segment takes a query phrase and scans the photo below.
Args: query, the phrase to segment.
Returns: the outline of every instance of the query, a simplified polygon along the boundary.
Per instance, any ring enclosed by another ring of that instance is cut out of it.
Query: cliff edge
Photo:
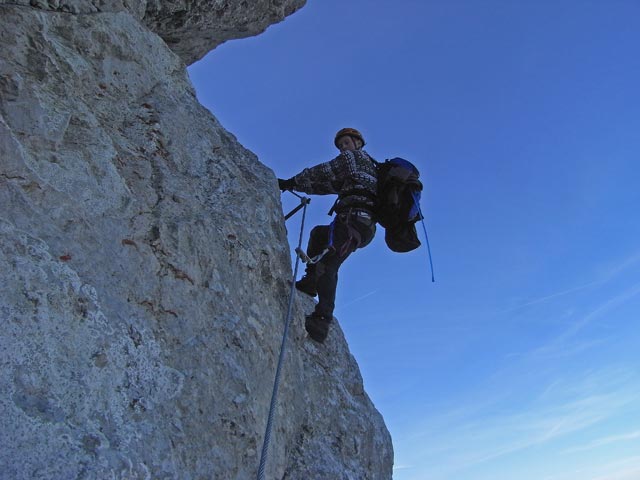
[[[0,446],[0,479],[255,479],[289,294],[290,254],[275,176],[198,102],[184,67],[227,39],[255,34],[299,8],[304,1],[193,1],[20,0],[0,3],[0,312]],[[391,479],[393,456],[390,435],[363,388],[360,374],[337,323],[322,347],[310,341],[303,329],[303,316],[313,308],[309,299],[296,298],[266,474],[269,479]]]

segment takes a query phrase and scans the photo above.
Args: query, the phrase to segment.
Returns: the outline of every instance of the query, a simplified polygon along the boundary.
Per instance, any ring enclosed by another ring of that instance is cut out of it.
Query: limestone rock
[[[148,0],[144,20],[147,25],[164,39],[173,51],[179,55],[187,65],[200,59],[210,50],[229,39],[249,37],[262,32],[270,25],[281,21],[304,5],[307,0],[254,0],[250,1],[208,0]]]
[[[188,65],[200,59],[211,50],[228,40],[248,37],[259,34],[272,24],[279,22],[299,9],[305,4],[307,0],[119,0],[0,0],[0,5],[23,6],[50,12],[80,14],[128,12],[138,19],[142,20],[146,26],[163,38],[172,50]]]
[[[74,14],[69,1],[48,1],[32,6],[19,1],[0,4],[0,328],[0,446],[0,479],[255,479],[289,293],[290,255],[275,177],[198,103],[181,59],[147,26],[145,10],[123,0],[120,8],[85,11],[88,2],[76,2],[79,14]],[[266,478],[309,479],[390,479],[393,449],[385,424],[364,391],[357,366],[336,322],[326,345],[318,346],[305,337],[303,315],[313,307],[310,300],[296,299]]]

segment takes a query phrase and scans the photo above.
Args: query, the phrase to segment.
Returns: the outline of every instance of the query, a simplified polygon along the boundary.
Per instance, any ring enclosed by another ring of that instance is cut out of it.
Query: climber
[[[329,213],[337,215],[330,225],[316,226],[311,231],[306,254],[310,257],[320,256],[327,247],[329,251],[315,263],[307,263],[305,274],[295,285],[298,290],[313,297],[318,296],[318,301],[313,312],[305,318],[305,327],[310,337],[321,344],[326,339],[333,316],[339,267],[352,252],[369,244],[374,237],[376,229],[373,213],[377,183],[376,166],[373,160],[362,148],[365,144],[364,138],[358,130],[351,128],[343,128],[337,132],[334,141],[335,146],[340,150],[340,154],[333,160],[308,168],[288,180],[278,179],[279,187],[282,191],[291,190],[317,195],[338,194],[337,199]]]

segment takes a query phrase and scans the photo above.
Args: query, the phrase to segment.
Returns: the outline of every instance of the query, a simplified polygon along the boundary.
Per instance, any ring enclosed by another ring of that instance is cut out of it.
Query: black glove
[[[293,178],[291,178],[286,180],[282,179],[278,179],[278,184],[281,191],[292,190],[295,188],[295,182]]]

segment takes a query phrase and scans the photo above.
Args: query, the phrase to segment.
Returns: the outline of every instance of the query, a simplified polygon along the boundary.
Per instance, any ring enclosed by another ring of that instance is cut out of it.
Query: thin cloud
[[[545,445],[572,434],[577,433],[623,413],[630,405],[636,405],[640,398],[640,386],[632,375],[618,370],[604,369],[583,376],[575,381],[556,381],[546,388],[529,404],[503,414],[502,402],[480,408],[471,404],[468,410],[461,408],[447,414],[436,414],[437,418],[429,419],[427,428],[420,433],[420,444],[428,439],[438,439],[432,443],[428,441],[418,454],[423,461],[438,464],[441,471],[451,473],[504,457],[532,447]],[[609,441],[623,441],[622,437],[610,437]],[[626,440],[631,441],[633,436],[627,433]],[[444,417],[446,422],[440,421]]]
[[[640,439],[640,430],[636,430],[631,432],[622,434],[609,436],[598,439],[584,445],[571,448],[565,450],[565,453],[572,453],[590,450],[604,446],[614,443],[618,443],[623,442],[632,441]]]
[[[598,339],[587,339],[573,342],[570,344],[566,343],[562,345],[562,348],[548,348],[546,351],[544,346],[540,348],[533,354],[539,356],[544,356],[547,360],[552,359],[565,358],[584,353],[586,351],[590,350],[607,343],[611,339],[607,338],[600,338]],[[559,339],[555,339],[556,342]]]
[[[631,401],[626,397],[619,398],[616,394],[610,395],[599,395],[545,408],[534,409],[529,412],[502,418],[495,418],[491,424],[482,423],[476,426],[474,436],[482,440],[475,448],[482,449],[484,445],[494,445],[481,454],[469,456],[467,460],[468,465],[478,464],[505,456],[527,448],[551,442],[561,437],[584,429],[597,424],[611,415],[612,405],[622,407]]]
[[[624,260],[618,264],[612,267],[604,273],[602,282],[606,282],[617,276],[624,271],[631,267],[640,262],[640,251],[638,251],[628,257]]]
[[[551,357],[558,356],[559,352],[566,353],[566,342],[599,317],[624,304],[640,294],[640,283],[636,283],[635,285],[603,303],[586,315],[572,325],[556,338],[534,351],[533,355],[539,357]]]
[[[527,301],[526,302],[497,312],[501,314],[515,311],[527,307],[548,302],[555,299],[607,283],[640,261],[640,252],[635,252],[619,263],[611,267],[606,271],[598,275],[599,279],[574,287]]]
[[[547,302],[550,300],[558,298],[564,296],[598,285],[602,283],[602,281],[594,281],[575,287],[571,288],[555,293],[550,294],[545,296],[533,299],[526,302],[506,309],[498,312],[500,314],[504,313],[508,313],[527,307]]]
[[[607,473],[598,475],[589,477],[585,480],[637,480],[640,476],[640,456],[631,456],[603,466],[601,469]]]
[[[350,306],[365,299],[374,295],[380,290],[378,289],[372,291],[354,299],[341,306],[340,309],[341,310],[345,309]]]

